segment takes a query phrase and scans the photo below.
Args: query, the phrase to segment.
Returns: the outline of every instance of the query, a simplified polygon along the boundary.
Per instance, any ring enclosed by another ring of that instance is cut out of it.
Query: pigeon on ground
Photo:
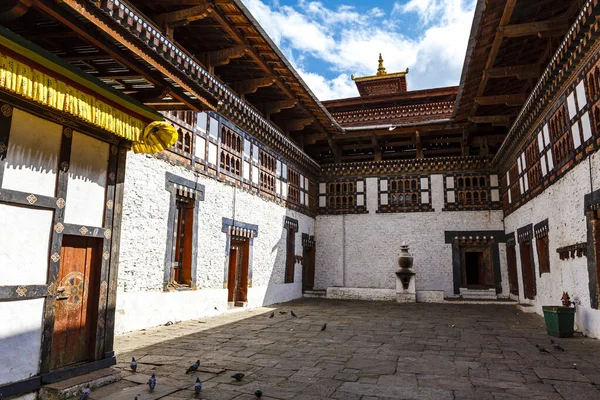
[[[272,312],[269,317],[269,318],[273,318],[275,314],[276,313]]]
[[[85,400],[89,399],[89,397],[91,393],[90,385],[88,383],[84,389],[83,388],[82,394],[80,398],[80,400]]]
[[[292,317],[297,317],[297,316],[293,311],[292,309],[291,313]]]
[[[156,385],[156,378],[154,372],[150,378],[147,383],[151,391],[153,391]]]
[[[536,344],[536,348],[537,347],[539,352],[542,353],[548,353],[549,355],[549,352],[544,348]]]
[[[285,311],[278,311],[280,312],[278,313],[284,315],[288,313]]]
[[[131,370],[135,373],[138,365],[136,359],[135,361],[135,357],[132,357],[132,359],[130,365]]]
[[[194,387],[195,393],[198,394],[201,392],[202,388],[202,383],[199,378],[198,376],[197,378]]]
[[[321,327],[321,331],[322,331],[326,330],[327,324],[326,323]]]
[[[197,371],[198,367],[199,369],[200,361],[198,360],[192,364],[186,371],[186,374],[189,374],[191,372]]]
[[[560,345],[556,343],[551,339],[551,343],[554,350],[560,351],[564,352],[565,350]]]
[[[237,380],[235,381],[241,381],[244,377],[245,375],[242,373],[237,373],[231,376],[231,377],[235,379]]]
[[[261,390],[260,388],[256,390],[254,394],[255,394],[256,397],[261,398],[263,394],[262,388]]]

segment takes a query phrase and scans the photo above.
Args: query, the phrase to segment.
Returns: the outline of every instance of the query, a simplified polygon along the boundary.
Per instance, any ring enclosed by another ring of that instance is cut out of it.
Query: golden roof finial
[[[377,71],[377,76],[382,76],[387,74],[387,72],[383,64],[383,60],[381,52],[379,55],[379,61],[378,59],[379,65]]]

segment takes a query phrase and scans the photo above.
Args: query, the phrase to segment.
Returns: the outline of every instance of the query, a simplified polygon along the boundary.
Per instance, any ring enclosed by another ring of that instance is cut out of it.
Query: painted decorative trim
[[[586,241],[581,243],[578,243],[573,245],[557,248],[556,251],[559,255],[561,260],[565,260],[571,258],[580,257],[584,256],[587,257],[587,249],[588,245]]]
[[[533,228],[536,239],[540,239],[548,236],[548,229],[549,231],[548,224],[548,219],[545,219],[539,223],[534,226]]]
[[[291,218],[286,216],[284,222],[284,228],[289,229],[291,229],[297,232],[298,232],[299,228],[299,224],[297,219]]]
[[[234,234],[238,236],[249,237],[258,237],[259,231],[258,225],[250,224],[228,218],[222,217],[222,232],[229,234]]]
[[[518,242],[521,243],[528,241],[531,241],[533,238],[533,224],[529,224],[525,226],[517,229],[517,234]]]

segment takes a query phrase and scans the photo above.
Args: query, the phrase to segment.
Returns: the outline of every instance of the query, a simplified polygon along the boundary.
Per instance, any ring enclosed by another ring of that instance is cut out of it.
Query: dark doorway
[[[518,278],[516,262],[516,252],[515,245],[513,244],[507,246],[507,255],[508,273],[510,293],[517,296],[519,295],[518,282]]]
[[[315,250],[314,246],[312,247],[304,247],[304,261],[303,286],[303,290],[313,290],[314,286],[315,272]]]
[[[480,289],[486,289],[493,288],[495,285],[491,247],[485,246],[474,246],[464,248],[461,259],[461,287],[465,288]]]
[[[466,272],[467,286],[477,286],[482,285],[483,281],[483,252],[466,252],[465,256],[466,266]]]
[[[533,258],[533,252],[532,245],[531,241],[522,241],[519,245],[524,288],[524,294],[525,298],[530,299],[534,299],[536,294],[535,281],[535,276]]]
[[[55,310],[53,336],[52,340],[50,369],[53,370],[76,364],[94,360],[95,335],[97,323],[99,288],[102,252],[102,239],[67,235],[63,235]]]
[[[228,284],[228,302],[234,306],[243,306],[247,302],[248,282],[249,245],[249,240],[242,240],[232,239],[229,253]]]

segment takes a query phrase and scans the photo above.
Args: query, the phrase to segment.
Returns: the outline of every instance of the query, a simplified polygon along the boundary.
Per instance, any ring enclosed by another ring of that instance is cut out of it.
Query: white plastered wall
[[[34,299],[16,301],[0,302],[0,321],[5,322],[0,325],[0,351],[2,363],[0,370],[0,385],[23,380],[37,375],[40,356],[43,306],[44,308],[44,299]]]
[[[67,200],[65,211],[65,223],[96,227],[103,227],[103,223],[105,204],[109,150],[109,144],[78,132],[73,132],[70,165],[68,173]]]
[[[517,270],[519,287],[519,300],[524,303],[533,304],[538,314],[543,315],[541,306],[560,305],[563,291],[567,291],[573,301],[577,302],[576,329],[589,336],[600,338],[600,311],[590,308],[588,264],[586,256],[561,260],[555,249],[587,241],[587,225],[584,210],[584,195],[600,188],[600,158],[597,153],[576,166],[543,192],[506,217],[505,224],[507,233],[516,232],[518,228],[530,224],[534,225],[548,218],[548,228],[550,273],[539,274],[539,260],[535,243],[533,244],[536,284],[536,299],[531,301],[524,298],[521,261],[518,242],[516,249]]]
[[[5,161],[5,169],[1,188],[53,197],[55,194],[56,178],[61,145],[62,127],[59,125],[40,118],[15,108],[13,111],[8,152]]]
[[[223,217],[249,224],[258,225],[260,233],[253,239],[252,274],[252,286],[248,291],[248,308],[256,307],[301,297],[301,266],[296,263],[294,283],[284,284],[287,232],[284,228],[285,216],[299,220],[299,230],[295,236],[295,255],[302,255],[302,233],[314,235],[314,219],[210,178],[196,175],[190,171],[153,157],[128,153],[124,195],[119,270],[119,290],[117,296],[117,309],[116,332],[120,333],[177,321],[222,313],[227,310],[227,289],[223,288],[226,259],[227,234],[222,232]],[[205,186],[205,199],[199,203],[198,216],[197,269],[197,290],[178,292],[164,292],[163,287],[170,193],[165,189],[165,175],[166,171],[189,180],[196,181]]]
[[[442,211],[444,206],[443,175],[431,175],[431,191],[433,212],[388,213],[376,214],[378,206],[377,178],[367,178],[367,206],[368,214],[357,214],[318,216],[315,223],[316,237],[316,289],[325,289],[335,287],[385,289],[395,289],[397,258],[401,243],[406,242],[410,247],[410,251],[414,257],[414,268],[416,272],[416,291],[443,291],[445,296],[453,296],[452,244],[445,244],[444,231],[468,231],[503,230],[502,211]],[[505,270],[505,244],[500,244],[501,271]],[[508,290],[507,280],[503,271],[502,278],[503,295],[507,295]]]

